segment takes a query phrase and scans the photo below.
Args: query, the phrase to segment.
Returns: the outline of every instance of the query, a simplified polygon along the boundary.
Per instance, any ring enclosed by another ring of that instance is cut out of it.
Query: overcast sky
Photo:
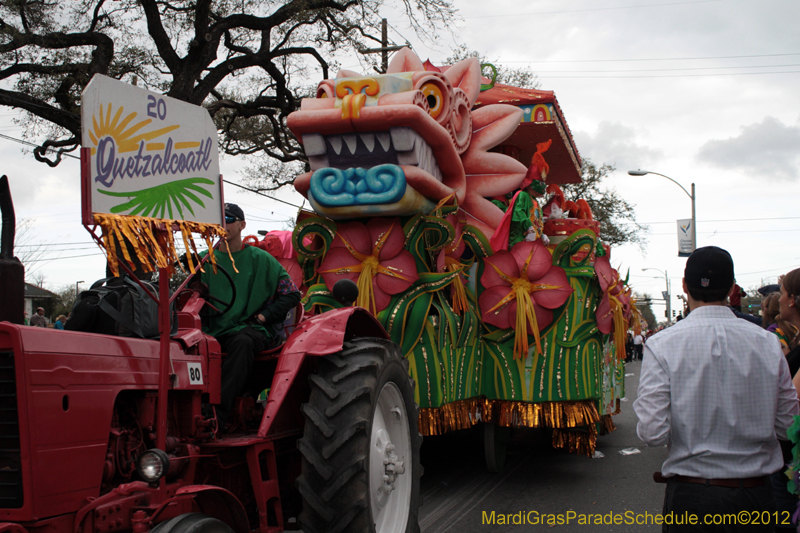
[[[630,269],[633,289],[657,296],[666,287],[663,273],[641,269],[654,268],[667,272],[672,285],[673,307],[677,307],[685,259],[677,258],[677,219],[691,217],[691,200],[678,186],[659,176],[631,177],[626,170],[639,168],[665,174],[689,190],[692,182],[696,185],[699,246],[714,245],[728,249],[734,257],[738,283],[747,289],[761,285],[800,265],[800,213],[796,207],[800,194],[800,45],[800,2],[789,0],[547,0],[523,2],[516,0],[455,0],[461,19],[453,32],[442,32],[437,44],[419,42],[401,19],[390,14],[390,39],[401,45],[407,38],[421,57],[439,65],[459,42],[508,67],[529,67],[540,76],[541,88],[555,92],[582,157],[617,167],[608,184],[636,207],[638,220],[649,225],[646,249],[625,245],[612,251],[612,263],[624,272]],[[1,172],[10,177],[18,217],[35,219],[36,243],[89,243],[86,233],[79,223],[79,166],[74,159],[53,170],[20,153],[20,146],[4,139],[0,144],[4,165]],[[94,255],[49,261],[41,267],[49,287],[102,278],[103,257]],[[293,216],[294,208],[252,195],[244,196],[228,185],[225,198],[242,204],[250,216],[250,229],[280,229],[283,220]],[[63,245],[62,258],[98,253],[90,244]],[[237,181],[241,164],[225,158],[220,164],[226,179]],[[21,130],[5,126],[0,132],[18,138]],[[663,316],[664,305],[654,307],[657,316]],[[12,110],[2,110],[3,119],[13,115]]]

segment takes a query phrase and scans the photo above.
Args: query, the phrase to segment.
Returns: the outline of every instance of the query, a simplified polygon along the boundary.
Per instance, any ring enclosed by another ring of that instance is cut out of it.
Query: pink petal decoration
[[[366,224],[369,230],[370,240],[370,245],[368,254],[371,255],[376,245],[382,236],[388,232],[390,232],[380,251],[379,258],[381,262],[398,255],[403,248],[405,241],[405,236],[401,225],[398,218],[387,219],[385,218],[373,218]]]
[[[378,276],[376,276],[373,280],[372,284],[373,288],[373,292],[375,300],[376,312],[380,312],[388,306],[391,300],[391,296],[379,288],[378,284],[376,280]]]
[[[408,48],[404,47],[395,54],[389,64],[387,69],[387,73],[413,72],[425,70],[422,62],[416,54]]]
[[[343,247],[337,247],[330,250],[325,257],[320,266],[319,270],[326,285],[331,289],[335,283],[341,279],[349,279],[357,283],[360,272],[340,273],[336,272],[336,270],[361,264],[361,262],[351,255],[349,251]]]
[[[357,222],[338,224],[337,230],[337,234],[331,246],[331,250],[338,247],[346,247],[343,239],[347,241],[355,250],[364,255],[370,255],[372,251],[372,243],[370,234],[366,227],[361,223]]]
[[[542,284],[559,287],[554,289],[537,290],[533,294],[534,303],[549,309],[555,309],[566,303],[573,290],[570,286],[569,281],[563,269],[554,265],[549,272],[535,281],[536,285]]]
[[[547,247],[541,241],[529,242],[524,241],[515,245],[510,251],[517,264],[519,272],[521,272],[530,256],[531,259],[527,271],[527,279],[531,281],[537,280],[547,273],[552,268],[552,256]]]
[[[508,284],[504,286],[496,286],[485,290],[481,295],[479,299],[479,304],[484,322],[493,325],[502,329],[507,329],[512,327],[511,321],[516,315],[516,302],[514,301],[494,311],[488,312],[508,294],[511,288]],[[514,311],[513,315],[511,314],[512,306]]]
[[[380,265],[408,279],[406,280],[394,277],[383,273],[378,273],[375,278],[379,287],[387,293],[392,295],[397,294],[406,290],[419,278],[416,267],[416,264],[411,253],[406,250],[402,250],[399,254],[389,260],[380,262]]]
[[[501,285],[510,287],[509,283],[501,278],[495,269],[490,265],[493,265],[507,276],[513,278],[519,278],[519,268],[515,259],[508,251],[500,251],[485,259],[486,263],[481,280],[484,287],[489,288]]]
[[[276,259],[283,267],[287,272],[298,289],[300,289],[303,285],[303,272],[297,260],[293,259],[281,258]]]
[[[611,267],[609,259],[607,256],[603,256],[596,259],[594,267],[601,289],[604,293],[608,291],[610,287],[613,287],[617,284],[618,276],[615,270]]]
[[[534,299],[534,307],[537,321],[537,325],[540,331],[541,331],[552,323],[553,317],[553,312],[537,304]],[[528,323],[528,334],[533,334],[532,329]]]
[[[608,295],[604,294],[597,307],[596,314],[597,325],[600,332],[604,334],[610,334],[613,330],[613,314],[611,309]]]
[[[470,108],[474,105],[480,92],[481,79],[481,71],[479,61],[475,58],[468,58],[448,68],[444,73],[445,76],[451,83],[455,87],[461,88],[466,94],[469,100]]]

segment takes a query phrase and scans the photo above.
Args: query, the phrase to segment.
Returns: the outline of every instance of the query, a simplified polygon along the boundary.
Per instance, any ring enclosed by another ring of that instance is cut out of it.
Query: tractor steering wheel
[[[189,286],[192,290],[197,291],[206,302],[206,304],[200,313],[201,318],[208,318],[219,317],[230,311],[236,299],[236,286],[230,273],[222,265],[216,265],[216,267],[224,276],[231,290],[231,298],[227,301],[210,294],[210,290],[207,284],[202,282],[200,276],[196,274],[196,279],[191,282]],[[214,268],[210,265],[206,265],[206,268]],[[215,306],[212,301],[219,305]]]

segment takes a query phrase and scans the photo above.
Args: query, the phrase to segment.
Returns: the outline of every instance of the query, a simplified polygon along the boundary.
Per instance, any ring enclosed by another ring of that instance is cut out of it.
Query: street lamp
[[[696,249],[697,245],[696,230],[696,221],[695,204],[696,200],[695,191],[695,184],[691,183],[691,194],[679,183],[673,179],[665,175],[656,172],[640,170],[629,170],[627,174],[634,176],[643,176],[649,174],[657,175],[665,178],[671,181],[677,185],[690,197],[692,204],[692,213],[691,217],[692,223],[692,252]]]
[[[662,271],[656,268],[647,267],[649,268],[643,268],[642,271],[653,270],[657,271],[663,274],[665,278],[666,286],[666,291],[665,295],[667,316],[667,323],[669,324],[671,321],[671,296],[669,279],[666,271]]]
[[[79,285],[85,281],[81,280],[76,282],[76,301],[79,293]]]

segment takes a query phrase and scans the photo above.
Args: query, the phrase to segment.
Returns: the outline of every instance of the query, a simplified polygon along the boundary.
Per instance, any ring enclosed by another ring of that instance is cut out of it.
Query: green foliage
[[[647,322],[648,328],[655,329],[659,321],[656,318],[652,308],[652,303],[651,296],[646,293],[640,295],[635,293],[633,294],[637,301],[637,308],[641,311],[643,319]]]
[[[540,86],[540,82],[536,74],[527,67],[519,68],[513,68],[501,65],[498,60],[490,60],[483,54],[474,50],[470,50],[467,46],[463,44],[452,50],[452,55],[444,60],[444,65],[451,65],[463,60],[474,57],[478,59],[481,64],[488,63],[492,64],[497,70],[497,74],[496,83],[529,89],[538,89]],[[491,70],[487,67],[483,74],[491,79]]]
[[[577,184],[568,184],[562,186],[566,199],[574,201],[581,198],[587,201],[592,210],[594,219],[600,221],[601,235],[601,241],[613,247],[627,243],[634,244],[643,249],[646,243],[645,234],[648,227],[637,222],[635,212],[634,205],[627,202],[614,188],[603,187],[603,181],[615,170],[614,166],[606,164],[598,166],[588,159],[584,157],[582,169],[582,181]]]

